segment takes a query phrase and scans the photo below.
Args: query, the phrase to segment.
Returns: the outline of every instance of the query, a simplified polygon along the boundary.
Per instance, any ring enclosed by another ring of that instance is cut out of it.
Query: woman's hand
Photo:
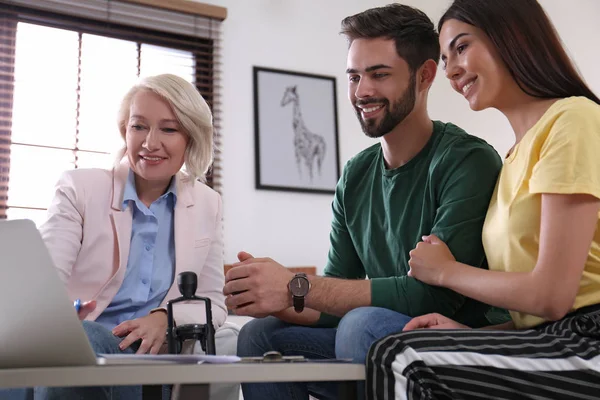
[[[442,282],[443,274],[447,273],[452,263],[456,261],[446,244],[433,234],[428,236],[423,236],[423,241],[418,243],[415,249],[411,250],[409,253],[410,258],[408,262],[410,268],[408,275],[428,284],[439,286],[443,286]]]
[[[470,327],[461,324],[451,319],[436,313],[428,314],[418,317],[414,318],[405,325],[403,331],[408,331],[418,329],[471,329]]]
[[[136,354],[158,354],[159,351],[165,340],[167,327],[167,316],[166,312],[158,311],[143,317],[132,320],[126,321],[120,324],[113,329],[112,333],[119,337],[125,337],[121,342],[119,346],[121,350],[125,350],[140,338],[142,341]]]
[[[81,303],[81,304],[77,313],[78,313],[79,320],[83,321],[89,314],[95,310],[97,302],[94,300],[90,301],[88,301]]]

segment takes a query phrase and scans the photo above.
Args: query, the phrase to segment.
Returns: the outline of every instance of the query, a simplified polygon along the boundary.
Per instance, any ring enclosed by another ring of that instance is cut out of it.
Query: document
[[[198,364],[202,363],[213,364],[227,364],[239,362],[241,358],[237,356],[204,355],[186,354],[179,355],[169,354],[160,354],[156,355],[144,354],[102,354],[97,354],[98,364],[102,365],[129,364],[154,364],[158,363],[175,364]]]

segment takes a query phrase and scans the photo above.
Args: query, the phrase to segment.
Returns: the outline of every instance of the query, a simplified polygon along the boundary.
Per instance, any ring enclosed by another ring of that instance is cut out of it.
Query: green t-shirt
[[[453,124],[434,121],[434,132],[426,145],[411,161],[396,169],[386,170],[381,145],[377,144],[363,151],[347,162],[337,186],[333,206],[333,219],[330,237],[331,244],[325,276],[349,279],[371,279],[372,306],[387,308],[412,317],[432,312],[437,312],[474,327],[507,320],[490,321],[484,317],[490,307],[448,289],[429,285],[407,276],[409,253],[424,235],[435,234],[446,243],[457,261],[487,269],[481,238],[482,227],[488,206],[502,163],[496,151],[482,139],[469,135]],[[318,325],[335,326],[337,319],[323,313]]]

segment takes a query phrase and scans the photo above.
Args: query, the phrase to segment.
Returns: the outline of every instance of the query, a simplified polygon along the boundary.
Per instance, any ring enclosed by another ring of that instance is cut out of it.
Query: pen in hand
[[[76,299],[73,303],[73,305],[77,313],[80,320],[84,320],[91,312],[95,310],[96,306],[96,301],[94,300],[82,302],[80,299]]]
[[[81,301],[80,299],[76,299],[74,302],[74,307],[77,313],[79,313],[79,312],[81,308]]]

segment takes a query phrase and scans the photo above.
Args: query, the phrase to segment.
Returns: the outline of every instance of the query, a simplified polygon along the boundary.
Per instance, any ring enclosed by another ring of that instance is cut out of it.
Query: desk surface
[[[144,384],[168,384],[183,383],[192,384],[215,383],[313,381],[349,381],[365,379],[365,366],[359,364],[305,362],[301,363],[274,363],[250,364],[244,363],[226,364],[136,365],[114,365],[79,367],[31,368],[9,369],[0,369],[0,387],[67,386],[137,385]]]

